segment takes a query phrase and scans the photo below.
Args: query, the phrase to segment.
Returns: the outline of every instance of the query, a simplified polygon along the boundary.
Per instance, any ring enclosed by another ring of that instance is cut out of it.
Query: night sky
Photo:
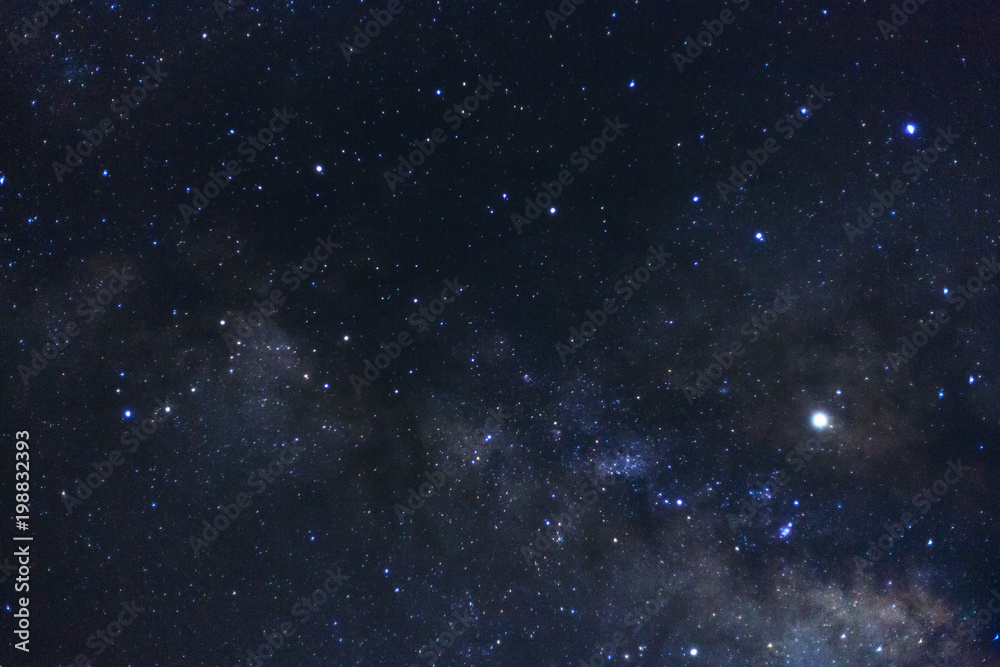
[[[995,2],[617,2],[458,3],[397,0],[325,5],[305,3],[14,0],[0,11],[3,135],[0,157],[0,325],[4,371],[0,552],[1,666],[106,666],[802,666],[1000,665],[998,239],[1000,9]],[[15,452],[29,457],[27,519],[15,523]],[[30,640],[16,649],[20,598],[28,598]],[[15,551],[28,545],[30,574],[19,584]]]

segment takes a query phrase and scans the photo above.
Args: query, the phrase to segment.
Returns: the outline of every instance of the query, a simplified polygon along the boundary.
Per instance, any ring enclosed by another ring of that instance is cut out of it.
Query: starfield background
[[[158,2],[14,1],[3,6],[0,185],[4,389],[0,541],[0,665],[297,665],[706,665],[1000,665],[1000,584],[998,504],[998,46],[1000,7],[992,2],[581,2]],[[27,520],[16,519],[16,452],[29,453]],[[29,598],[29,651],[17,649],[20,597]],[[17,592],[17,550],[30,543],[28,591]]]

